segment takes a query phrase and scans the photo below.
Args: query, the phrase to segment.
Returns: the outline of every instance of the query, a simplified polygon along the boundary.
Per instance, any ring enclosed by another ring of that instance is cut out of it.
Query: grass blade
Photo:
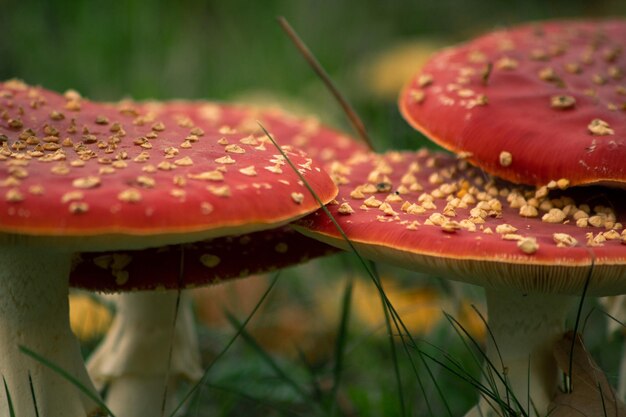
[[[379,293],[384,313],[386,329],[389,336],[390,350],[392,357],[392,362],[394,366],[394,371],[399,397],[399,402],[402,416],[406,416],[407,411],[403,393],[404,391],[400,372],[399,365],[395,343],[393,336],[393,332],[391,324],[390,315],[391,315],[390,310],[386,302],[385,303],[384,290],[380,278],[376,272],[375,279],[381,289]],[[374,265],[372,264],[372,270],[377,272]],[[395,324],[395,317],[394,322]]]
[[[304,415],[285,408],[266,400],[260,398],[254,397],[244,392],[235,389],[230,387],[226,387],[210,383],[206,383],[207,387],[212,389],[234,394],[249,401],[257,403],[261,405],[275,410],[281,413],[280,416],[285,416],[304,417]],[[310,417],[310,414],[306,414],[307,417]],[[270,415],[274,415],[276,414],[271,414],[267,413]]]
[[[446,318],[449,322],[465,346],[467,350],[471,353],[474,360],[481,368],[481,373],[496,397],[500,397],[495,377],[496,376],[507,389],[505,389],[506,399],[506,403],[510,405],[509,390],[506,378],[504,375],[506,368],[502,364],[502,371],[498,370],[477,341],[473,338],[465,328],[455,318],[444,312]],[[496,341],[483,316],[478,313],[486,326],[489,334],[499,355],[500,356]],[[474,353],[475,351],[479,351],[486,366],[480,366],[481,364],[479,360]],[[474,349],[469,346],[466,340],[469,340]],[[502,362],[501,356],[500,358],[501,364]]]
[[[39,417],[39,413],[37,403],[36,397],[33,384],[32,377],[30,373],[30,371],[28,376],[29,380],[29,385],[33,402],[35,412],[35,416],[38,417]]]
[[[330,396],[331,404],[331,416],[334,416],[337,411],[337,404],[336,400],[342,374],[346,347],[348,336],[348,325],[350,317],[351,305],[353,290],[353,281],[351,277],[346,284],[342,300],[340,325],[335,348],[335,365],[333,369],[333,382]]]
[[[448,360],[455,363],[455,364],[459,369],[458,371],[450,367],[445,363],[434,356],[424,351],[421,352],[425,357],[444,368],[446,370],[462,380],[468,383],[485,395],[495,401],[500,399],[490,391],[476,379],[467,374],[460,363],[453,361],[454,358],[450,356],[442,349],[429,343],[430,346],[439,351]]]
[[[615,317],[606,311],[605,310],[601,310],[601,312],[611,320],[615,322],[622,327],[626,328],[626,322],[624,322]]]
[[[480,394],[486,398],[494,410],[498,407],[502,410],[502,415],[507,416],[517,416],[528,417],[522,410],[516,410],[509,406],[507,402],[503,401],[501,397],[489,389],[479,381],[468,374],[459,362],[458,362],[442,349],[432,344],[428,343],[428,345],[435,349],[444,356],[444,358],[455,365],[459,370],[452,369],[449,365],[423,350],[423,354],[429,359],[460,379],[468,383],[480,392]],[[490,403],[492,402],[496,405]]]
[[[250,321],[268,296],[276,284],[280,275],[280,270],[274,276],[267,289],[263,294],[251,312],[242,323],[242,325],[233,336],[226,345],[215,357],[206,368],[202,377],[198,382],[194,384],[182,399],[179,404],[172,412],[169,417],[174,417],[176,414],[198,389],[206,385],[209,371],[222,356],[226,353],[241,334],[241,332]]]
[[[183,245],[177,245],[180,252],[179,263],[179,273],[177,279],[178,285],[177,295],[174,310],[174,315],[171,327],[171,335],[168,353],[166,371],[164,378],[164,383],[161,407],[161,417],[165,417],[166,402],[168,397],[169,381],[171,365],[173,354],[174,345],[173,341],[176,330],[176,324],[178,320],[181,301],[181,290],[183,286],[184,277],[185,253]]]
[[[298,359],[302,366],[306,371],[314,398],[318,399],[322,399],[324,395],[324,391],[318,380],[318,374],[313,366],[309,361],[304,351],[297,345],[295,348],[298,355]]]
[[[423,341],[426,345],[434,349],[441,354],[450,364],[454,366],[455,369],[439,360],[436,361],[437,364],[441,366],[446,370],[456,375],[460,374],[464,374],[463,380],[469,383],[476,388],[478,388],[487,392],[486,388],[464,368],[462,363],[452,356],[445,350],[429,342]],[[432,355],[426,353],[422,353],[429,359],[433,359]]]
[[[603,393],[601,384],[598,381],[597,385],[601,399],[601,401],[603,412],[603,416],[606,417],[607,417],[607,412],[605,400]],[[617,411],[617,406],[616,409]]]
[[[240,335],[249,346],[252,347],[268,366],[272,369],[276,376],[280,378],[304,399],[307,400],[311,400],[311,395],[304,390],[300,385],[283,370],[269,354],[257,342],[244,328],[242,324],[231,314],[227,311],[227,318],[235,330],[236,329],[240,334]]]
[[[6,381],[5,377],[3,375],[3,380],[5,392],[6,397],[7,397],[9,412],[10,417],[15,417],[15,413],[13,405],[12,400]]]
[[[50,361],[37,353],[22,345],[19,345],[19,350],[22,352],[61,376],[77,388],[82,393],[97,404],[100,408],[106,412],[108,416],[114,417],[114,415],[111,411],[101,399],[98,394],[93,392],[88,388],[84,386],[84,384],[75,377],[56,364]]]
[[[343,231],[341,227],[320,198],[315,191],[301,173],[284,151],[266,129],[260,121],[256,121],[266,136],[280,153],[281,155],[286,161],[290,167],[296,174],[319,205],[321,210],[330,218],[334,225],[348,244],[352,252],[355,253],[361,262],[362,266],[371,274],[369,270],[368,265],[364,259],[357,252],[356,248]]]
[[[296,173],[307,189],[318,203],[321,209],[331,221],[337,230],[348,245],[351,252],[355,254],[361,265],[371,279],[374,283],[380,295],[384,300],[385,308],[389,309],[396,328],[397,329],[402,343],[413,370],[420,385],[423,390],[423,385],[411,356],[406,345],[407,341],[404,336],[406,336],[418,353],[422,362],[433,382],[440,397],[443,401],[447,410],[448,415],[452,416],[450,408],[445,396],[426,362],[406,326],[388,298],[379,283],[374,272],[373,264],[365,260],[357,250],[353,243],[345,233],[334,217],[287,155],[265,128],[260,121],[256,121],[268,138],[281,154],[295,173]],[[427,395],[424,394],[424,399],[428,405],[429,400]],[[389,333],[390,338],[393,339],[393,334]],[[430,404],[428,406],[430,411]]]
[[[587,292],[592,276],[595,264],[595,255],[591,250],[591,265],[587,276],[585,281],[583,290],[577,312],[574,328],[573,330],[575,336],[577,334],[580,323],[582,312],[583,307]],[[568,374],[566,377],[566,392],[571,393],[573,389],[572,383],[573,379],[572,377],[573,365],[573,357],[576,337],[574,337],[571,345],[570,352],[570,356]]]
[[[511,400],[516,408],[524,415],[524,408],[511,389],[506,374],[506,370],[497,344],[494,336],[490,329],[486,320],[482,314],[474,307],[475,310],[485,325],[494,345],[502,367],[500,372],[492,361],[480,347],[480,345],[459,322],[447,313],[446,317],[454,323],[455,332],[462,331],[466,338],[469,339],[476,349],[480,352],[484,359],[486,367],[482,372],[489,384],[494,394],[498,397],[500,397],[494,375],[504,385],[507,408],[512,409]],[[459,333],[459,337],[464,338]]]
[[[365,271],[374,283],[381,297],[384,301],[385,309],[389,308],[390,315],[399,334],[402,343],[413,370],[420,385],[423,390],[423,385],[411,356],[408,350],[403,332],[412,344],[420,356],[420,360],[424,365],[436,388],[441,399],[443,400],[449,415],[452,416],[452,414],[445,396],[439,386],[426,362],[407,328],[402,321],[399,315],[388,298],[376,277],[372,263],[366,261],[359,253],[353,243],[348,237],[334,217],[327,208],[313,189],[283,150],[265,128],[260,121],[256,121],[267,137],[280,153],[294,172],[296,173],[307,189],[318,203],[320,208],[331,221],[337,230],[348,245],[352,253],[354,253]],[[390,339],[393,339],[393,334],[389,325],[388,330]],[[424,395],[424,399],[427,403],[430,411],[428,395]]]
[[[370,150],[374,150],[372,142],[364,125],[353,108],[340,92],[322,66],[302,40],[284,17],[281,16],[277,18],[279,24],[314,71],[324,83],[328,89],[339,103],[350,122],[359,135],[360,138],[366,143]]]

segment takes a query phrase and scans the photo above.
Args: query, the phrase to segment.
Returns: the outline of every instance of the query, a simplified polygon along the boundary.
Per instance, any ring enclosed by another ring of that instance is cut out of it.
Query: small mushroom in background
[[[553,353],[554,344],[563,336],[565,316],[582,292],[587,278],[591,273],[588,295],[600,296],[626,293],[626,247],[621,242],[624,235],[622,223],[626,217],[626,208],[618,190],[591,188],[581,190],[551,191],[485,178],[483,172],[450,155],[422,150],[415,153],[392,152],[382,155],[360,155],[344,163],[335,165],[333,169],[348,173],[336,199],[342,203],[327,206],[356,249],[364,257],[481,286],[486,289],[489,328],[494,340],[488,337],[486,355],[497,368],[490,371],[506,376],[510,392],[520,403],[511,402],[511,409],[526,408],[526,399],[530,398],[539,415],[545,415],[558,390],[559,376]],[[318,211],[296,222],[297,229],[307,235],[346,250],[349,246],[324,212]],[[484,399],[467,415],[476,416],[493,408],[489,402]],[[603,219],[599,224],[575,222],[582,214]],[[502,398],[507,398],[503,383],[496,386]]]
[[[539,22],[496,31],[436,54],[423,68],[415,68],[416,73],[400,95],[399,104],[403,116],[412,126],[443,147],[458,154],[487,172],[515,183],[535,185],[543,189],[563,190],[576,185],[607,185],[625,189],[626,177],[623,162],[626,157],[625,131],[626,87],[625,83],[626,58],[623,53],[626,30],[626,21],[622,19],[557,21]],[[582,227],[605,227],[611,239],[620,240],[620,229],[601,212],[577,212],[568,220]],[[606,238],[597,234],[588,238],[588,245],[602,246]],[[537,209],[526,204],[523,215],[536,215]],[[620,382],[620,398],[626,397],[626,382]],[[620,199],[618,192],[612,201],[601,203],[609,206]],[[548,213],[554,222],[559,220]],[[623,366],[626,374],[626,357]],[[571,244],[561,240],[562,245]]]
[[[96,391],[88,376],[68,320],[68,287],[73,253],[139,249],[194,242],[226,235],[249,233],[282,225],[315,209],[318,204],[291,170],[279,170],[284,161],[264,139],[228,129],[228,121],[220,117],[221,108],[217,105],[208,112],[206,128],[200,128],[185,118],[176,118],[174,114],[164,114],[157,119],[128,105],[110,106],[89,102],[72,90],[63,96],[14,80],[0,84],[0,182],[4,196],[0,204],[0,235],[3,244],[0,301],[1,322],[0,369],[6,383],[6,390],[0,390],[0,405],[8,407],[7,391],[17,415],[28,417],[36,415],[86,415],[97,412],[97,404],[68,381],[40,362],[20,351],[21,345],[63,369],[97,397]],[[330,178],[309,158],[294,149],[285,149],[290,158],[302,168],[302,173],[324,203],[332,200],[337,190]],[[116,274],[112,282],[122,291],[125,274]],[[111,287],[111,279],[102,286]]]

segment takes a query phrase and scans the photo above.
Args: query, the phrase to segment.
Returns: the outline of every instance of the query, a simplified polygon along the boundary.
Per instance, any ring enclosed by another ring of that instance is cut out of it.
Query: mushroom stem
[[[68,281],[72,254],[41,247],[27,247],[16,245],[4,245],[0,251],[0,280],[3,286],[0,292],[0,373],[4,379],[16,415],[21,417],[50,416],[85,416],[96,411],[98,406],[69,381],[45,365],[20,351],[19,346],[23,346],[35,352],[71,375],[93,393],[97,393],[87,374],[78,343],[69,326]],[[0,416],[9,415],[8,400],[4,387],[0,387]]]
[[[489,328],[494,337],[488,339],[486,353],[489,363],[484,364],[483,384],[500,399],[514,410],[525,409],[528,416],[544,416],[548,414],[548,407],[558,388],[559,380],[559,371],[553,355],[554,343],[563,336],[565,317],[575,298],[570,296],[547,294],[524,294],[518,291],[487,289],[487,304],[489,315]],[[467,413],[465,417],[504,415],[501,406],[483,396],[478,405]],[[504,386],[499,376],[506,380],[508,388]]]
[[[176,388],[181,379],[198,380],[203,374],[190,300],[185,293],[181,294],[178,315],[176,311],[178,295],[178,291],[147,291],[121,294],[116,297],[117,312],[111,328],[102,343],[89,360],[87,366],[90,374],[97,386],[102,387],[108,385],[107,405],[117,416],[124,417],[154,416],[169,415],[178,404],[176,400]]]

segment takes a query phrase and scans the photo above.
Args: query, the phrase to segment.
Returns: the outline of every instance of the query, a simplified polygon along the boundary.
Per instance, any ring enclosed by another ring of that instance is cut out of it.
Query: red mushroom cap
[[[338,203],[329,205],[329,210],[361,254],[367,258],[433,272],[483,286],[515,288],[531,292],[580,293],[592,263],[595,262],[591,291],[597,294],[626,292],[626,248],[622,223],[626,216],[626,206],[615,190],[593,187],[581,190],[549,191],[545,186],[537,190],[504,182],[487,182],[481,171],[450,155],[423,150],[416,153],[359,154],[346,163],[334,166],[345,176],[337,198]],[[320,210],[296,222],[299,232],[347,250],[348,246],[329,218]]]
[[[82,253],[76,258],[70,278],[70,286],[91,290],[110,292],[153,289],[157,286],[168,289],[183,288],[216,283],[229,279],[262,273],[301,263],[314,258],[337,252],[335,248],[304,236],[287,226],[243,235],[215,238],[178,246],[169,246],[131,251],[114,251],[103,253]],[[134,104],[135,108],[159,118],[167,112],[186,117],[194,124],[202,124],[217,118],[228,120],[231,125],[238,126],[238,130],[253,133],[258,130],[258,120],[269,130],[280,133],[281,145],[303,148],[316,162],[328,162],[334,160],[346,160],[355,153],[366,151],[366,147],[352,138],[324,126],[313,118],[308,119],[296,118],[279,109],[258,109],[247,106],[223,105],[207,102],[153,102]]]
[[[280,132],[280,136],[275,138],[281,146],[291,146],[305,151],[308,157],[319,163],[348,160],[354,153],[363,152],[368,149],[366,145],[343,133],[323,125],[316,117],[305,118],[293,115],[278,107],[271,108],[234,104],[221,104],[204,101],[169,101],[165,102],[144,102],[135,104],[136,108],[151,114],[155,117],[165,113],[173,113],[182,117],[186,117],[193,123],[201,124],[209,122],[214,123],[216,119],[227,120],[230,125],[235,126],[239,132],[253,134],[259,134],[259,122],[271,132]]]
[[[194,121],[170,108],[156,116],[127,104],[114,106],[91,103],[70,90],[63,96],[16,81],[0,83],[0,184],[4,195],[0,202],[0,231],[3,235],[40,236],[75,239],[95,246],[82,246],[80,250],[156,246],[232,234],[238,234],[277,226],[314,210],[318,204],[259,128],[253,133],[239,126],[238,120],[228,120],[228,112]],[[287,153],[322,200],[328,202],[335,196],[336,188],[326,173],[310,158],[293,148],[288,148]],[[270,132],[281,142],[282,132],[274,129]],[[114,236],[124,236],[115,242]]]
[[[543,185],[559,180],[570,185],[599,183],[624,186],[626,178],[626,56],[622,51],[626,44],[626,20],[584,21],[542,22],[494,32],[435,55],[403,90],[399,100],[401,112],[409,123],[440,145],[458,154],[463,154],[470,161],[488,172],[516,183]]]

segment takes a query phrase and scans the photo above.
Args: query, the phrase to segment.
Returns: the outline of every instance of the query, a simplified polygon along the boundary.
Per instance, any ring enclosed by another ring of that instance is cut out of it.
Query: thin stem
[[[371,151],[375,151],[371,140],[363,123],[353,108],[344,96],[340,92],[322,66],[285,18],[281,16],[277,18],[279,24],[311,67],[324,83],[343,109],[353,127],[357,132],[359,136],[367,145]]]

